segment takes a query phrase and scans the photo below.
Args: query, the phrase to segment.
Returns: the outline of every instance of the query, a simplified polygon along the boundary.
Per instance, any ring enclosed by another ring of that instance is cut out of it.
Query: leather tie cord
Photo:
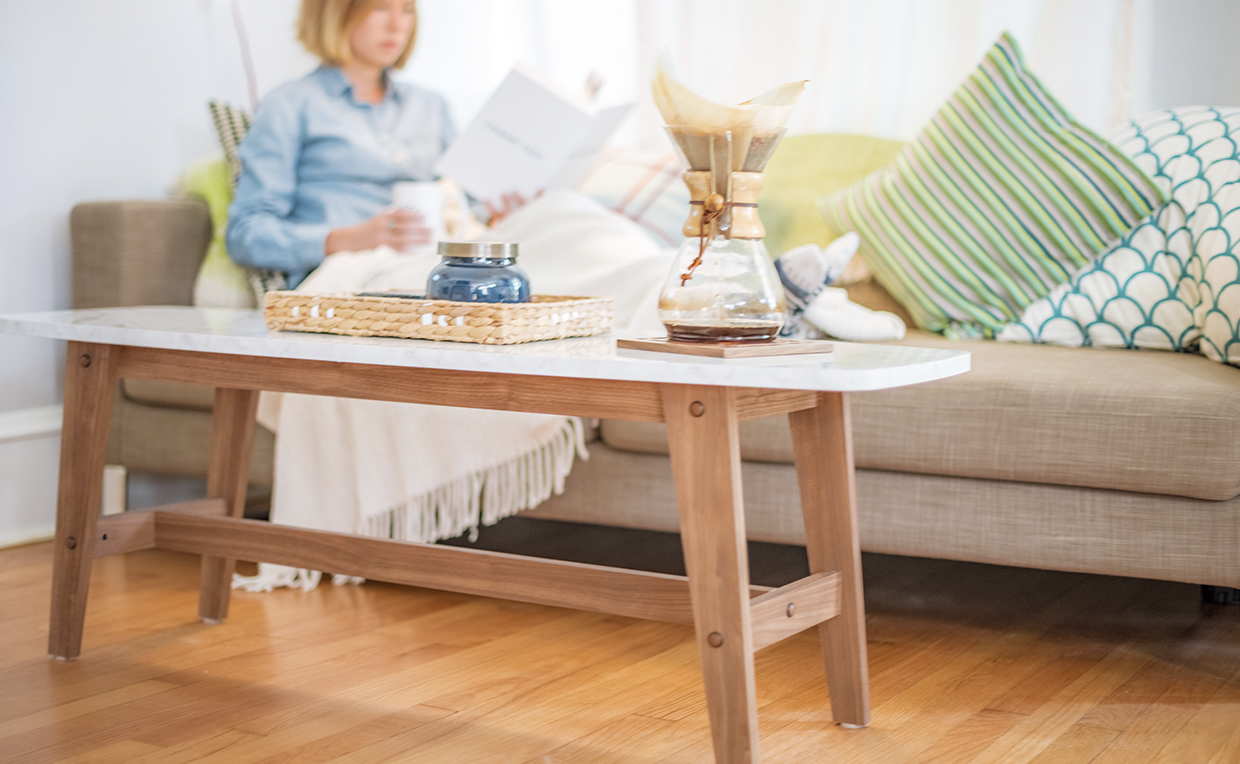
[[[690,205],[699,205],[704,207],[699,232],[699,252],[686,271],[681,276],[681,286],[685,286],[687,281],[691,279],[694,272],[702,263],[711,225],[728,207],[742,207],[757,208],[757,203],[749,203],[722,201],[720,195],[713,194],[705,200],[691,200]],[[711,200],[713,204],[706,203]]]

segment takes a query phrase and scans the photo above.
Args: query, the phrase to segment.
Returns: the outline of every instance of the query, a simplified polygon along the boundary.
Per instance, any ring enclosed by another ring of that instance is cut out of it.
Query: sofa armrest
[[[198,200],[93,201],[75,206],[70,216],[74,308],[120,307],[143,305],[191,305],[195,277],[212,236],[212,228],[206,204]]]

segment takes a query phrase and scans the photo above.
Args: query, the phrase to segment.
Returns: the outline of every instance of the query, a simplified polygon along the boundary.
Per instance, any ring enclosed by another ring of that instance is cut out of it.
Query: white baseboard
[[[38,452],[49,462],[38,461],[34,474],[12,474],[12,470],[6,470],[4,480],[29,480],[39,486],[50,479],[50,498],[46,509],[41,511],[24,508],[19,513],[15,507],[0,507],[0,530],[0,548],[51,540],[54,536],[54,517],[56,465],[54,446],[45,442],[37,444]],[[0,412],[0,446],[25,441],[36,441],[60,436],[63,406],[54,405],[5,412]],[[7,449],[25,452],[37,445],[32,443],[26,446],[10,445]],[[31,492],[28,487],[21,495],[28,497]],[[23,461],[27,469],[32,465],[27,461]]]
[[[32,543],[50,541],[54,538],[55,532],[54,524],[44,527],[26,528],[16,533],[0,532],[0,548],[19,546]]]
[[[59,435],[62,423],[63,409],[61,405],[43,406],[0,413],[0,444],[11,442]]]

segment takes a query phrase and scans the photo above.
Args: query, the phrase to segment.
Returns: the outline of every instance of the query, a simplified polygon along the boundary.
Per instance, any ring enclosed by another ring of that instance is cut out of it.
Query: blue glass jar
[[[527,302],[530,298],[530,286],[528,276],[515,265],[518,248],[517,243],[485,242],[440,242],[437,250],[444,260],[432,270],[427,283],[427,298],[465,302],[501,302],[506,303]]]

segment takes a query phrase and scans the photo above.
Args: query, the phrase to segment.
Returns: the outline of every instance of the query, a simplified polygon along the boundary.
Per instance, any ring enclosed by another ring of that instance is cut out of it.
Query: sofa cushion
[[[1240,371],[1194,355],[1093,349],[1074,349],[989,342],[954,342],[917,331],[898,344],[963,349],[973,353],[971,372],[932,383],[850,396],[856,459],[859,468],[1100,488],[1218,500],[1240,496]],[[741,423],[742,458],[755,461],[792,462],[792,451],[786,416]],[[664,426],[607,420],[602,424],[602,440],[621,450],[667,453]]]
[[[857,470],[858,515],[861,549],[870,552],[917,556],[1240,587],[1240,571],[1235,552],[1240,546],[1240,499],[1218,502],[1129,492],[864,470]],[[527,517],[671,531],[680,530],[670,463],[664,456],[619,451],[601,446],[591,449],[591,459],[576,466],[566,481],[566,492],[523,514]],[[749,540],[805,545],[804,526],[798,509],[796,477],[792,465],[748,462],[742,464],[746,530]]]
[[[164,406],[142,405],[122,397],[114,408],[108,448],[108,463],[124,464],[130,471],[169,475],[206,476],[209,463],[212,420],[211,412]],[[255,428],[250,464],[249,483],[270,488],[273,483],[274,433],[260,425]]]
[[[206,205],[197,200],[87,202],[75,206],[70,215],[72,251],[73,307],[77,309],[150,305],[190,305],[195,275],[212,234],[212,226]]]
[[[139,404],[169,408],[210,412],[213,408],[215,388],[209,386],[139,379],[122,379],[121,390],[126,399]]]

